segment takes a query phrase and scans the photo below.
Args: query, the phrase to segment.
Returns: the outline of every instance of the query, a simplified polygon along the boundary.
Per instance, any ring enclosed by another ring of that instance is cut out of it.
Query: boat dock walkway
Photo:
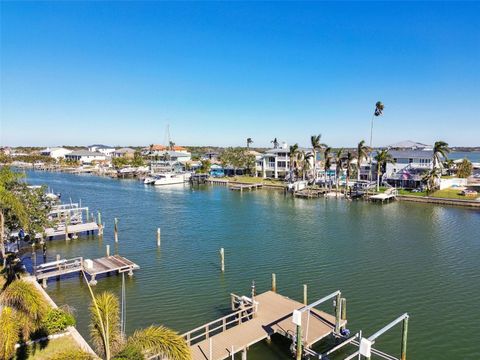
[[[307,189],[304,189],[296,191],[293,193],[294,197],[307,198],[317,198],[326,193],[328,191],[325,189],[311,189],[305,188]]]
[[[90,276],[90,283],[95,286],[96,282],[96,276],[102,274],[113,272],[122,273],[127,272],[131,277],[133,274],[133,270],[139,269],[139,266],[131,261],[119,255],[113,255],[92,260],[79,257],[68,259],[58,259],[58,260],[42,264],[35,267],[35,276],[38,281],[42,281],[44,287],[46,287],[48,279],[82,271],[86,273]]]
[[[378,194],[370,196],[369,199],[369,200],[374,201],[380,201],[383,203],[384,201],[395,200],[398,193],[397,189],[393,188],[389,188],[383,193]]]
[[[305,329],[302,336],[303,347],[306,349],[322,339],[337,332],[346,325],[346,319],[340,321],[340,310],[337,317],[313,308],[314,304],[308,306],[272,291],[268,291],[254,297],[253,303],[251,298],[242,297],[232,294],[232,310],[236,309],[234,303],[240,304],[235,312],[183,334],[192,352],[192,360],[221,360],[226,359],[237,353],[242,353],[242,359],[246,359],[246,352],[249,346],[266,339],[275,334],[279,334],[295,341],[296,335],[296,325],[291,321],[294,311],[302,309],[301,316]]]
[[[73,237],[80,233],[85,233],[97,231],[101,230],[96,222],[88,222],[84,223],[74,224],[68,225],[62,224],[55,228],[45,228],[45,234],[47,238],[53,238],[61,236],[65,236],[66,239]]]
[[[243,192],[243,190],[256,190],[263,187],[263,184],[261,183],[255,183],[251,184],[229,184],[229,188],[232,190]]]

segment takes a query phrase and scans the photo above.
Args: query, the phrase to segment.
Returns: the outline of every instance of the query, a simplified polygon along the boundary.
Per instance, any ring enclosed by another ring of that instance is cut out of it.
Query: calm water
[[[449,154],[448,153],[448,157],[454,159],[454,160],[459,159],[467,158],[468,159],[472,162],[480,162],[480,152],[453,152]]]
[[[33,172],[28,179],[33,184],[46,184],[63,195],[64,200],[80,200],[94,210],[101,210],[106,226],[104,240],[88,237],[70,241],[57,240],[49,243],[48,255],[51,260],[58,253],[65,257],[81,256],[94,258],[104,256],[106,243],[113,248],[113,217],[119,217],[119,239],[118,252],[142,266],[133,278],[127,280],[127,331],[153,324],[165,324],[180,331],[185,331],[221,316],[228,310],[230,292],[248,295],[252,279],[256,281],[258,292],[269,290],[271,273],[276,272],[278,292],[301,301],[303,283],[309,284],[309,299],[313,301],[338,289],[342,290],[348,301],[349,328],[353,331],[361,329],[369,335],[404,312],[410,312],[409,359],[479,359],[480,298],[480,211],[467,209],[398,202],[382,206],[365,203],[339,200],[294,200],[272,190],[241,194],[222,187],[206,187],[194,190],[189,187],[154,188],[134,181],[51,173]],[[80,331],[88,338],[87,288],[77,275],[59,282],[50,281],[48,291],[57,303],[73,305],[76,309]],[[290,359],[287,342],[276,339],[270,344],[262,343],[251,348],[248,359]],[[378,346],[398,355],[400,328],[379,339]],[[121,277],[112,276],[100,280],[94,291],[109,289],[120,293]],[[220,274],[218,251],[223,246],[226,252],[226,274]],[[156,248],[156,227],[162,227],[161,251]],[[323,309],[332,310],[330,303]]]

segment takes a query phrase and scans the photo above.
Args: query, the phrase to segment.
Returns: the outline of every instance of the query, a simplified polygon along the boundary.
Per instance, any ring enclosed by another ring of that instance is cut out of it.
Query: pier
[[[318,198],[325,194],[327,190],[325,189],[311,189],[305,188],[307,189],[304,189],[296,191],[293,193],[294,197],[305,198]]]
[[[221,360],[229,358],[238,353],[242,352],[242,359],[246,359],[247,348],[276,334],[280,334],[296,342],[299,327],[292,320],[295,315],[303,328],[300,344],[300,352],[311,347],[319,341],[330,335],[340,335],[340,330],[346,326],[346,319],[342,319],[340,290],[307,306],[299,302],[272,291],[268,291],[252,298],[232,294],[232,313],[187,332],[183,335],[192,352],[192,360]],[[335,315],[328,314],[314,308],[333,298],[337,298]]]
[[[383,193],[378,194],[370,196],[369,199],[369,200],[374,201],[381,201],[381,203],[385,203],[383,202],[386,201],[395,200],[398,192],[397,189],[393,188],[389,188]]]
[[[243,192],[244,190],[248,190],[250,191],[259,189],[263,187],[263,184],[261,183],[255,183],[253,184],[233,184],[229,185],[230,190],[233,190]]]
[[[44,287],[46,287],[48,279],[55,277],[59,278],[60,276],[75,273],[84,272],[90,276],[90,284],[95,285],[96,283],[96,276],[99,275],[114,272],[118,273],[118,274],[127,272],[131,276],[133,275],[133,271],[139,269],[139,266],[131,261],[119,255],[113,255],[92,260],[79,257],[68,259],[61,259],[36,266],[33,273],[38,281],[42,281]]]

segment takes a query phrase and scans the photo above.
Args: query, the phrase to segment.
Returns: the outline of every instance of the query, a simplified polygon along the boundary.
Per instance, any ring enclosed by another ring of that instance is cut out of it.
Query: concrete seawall
[[[448,205],[468,207],[476,208],[480,209],[480,201],[470,200],[453,199],[441,198],[430,197],[416,196],[402,195],[398,195],[396,198],[401,201],[408,201],[424,203],[430,203],[444,205]]]

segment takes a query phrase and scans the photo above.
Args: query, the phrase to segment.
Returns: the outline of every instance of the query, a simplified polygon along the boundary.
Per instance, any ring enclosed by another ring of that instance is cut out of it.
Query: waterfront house
[[[134,158],[135,150],[131,148],[121,148],[114,151],[113,156],[115,158],[123,158],[132,159]]]
[[[47,148],[40,151],[40,154],[44,156],[48,156],[55,159],[56,160],[60,159],[65,158],[66,155],[72,152],[73,151],[62,147],[47,147]]]
[[[105,156],[112,157],[113,153],[115,152],[115,148],[110,146],[99,144],[96,144],[88,146],[88,151],[93,152],[99,152],[105,155]]]
[[[256,167],[257,175],[266,178],[272,178],[276,179],[288,177],[290,170],[289,148],[287,143],[283,143],[282,146],[268,150],[263,154],[256,155]],[[299,148],[299,151],[304,151],[307,153],[312,153],[312,150],[308,148]],[[310,159],[310,168],[313,169],[313,159]]]
[[[94,152],[86,150],[80,150],[78,151],[74,151],[70,153],[65,155],[65,159],[67,160],[80,162],[82,164],[90,164],[93,162],[99,162],[104,161],[108,158],[105,154],[98,152]]]

